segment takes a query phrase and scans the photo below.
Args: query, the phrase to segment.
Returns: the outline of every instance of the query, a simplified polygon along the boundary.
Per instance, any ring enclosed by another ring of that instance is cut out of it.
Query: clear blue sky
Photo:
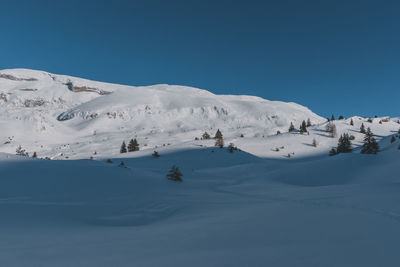
[[[31,68],[103,81],[133,85],[145,85],[161,83],[188,85],[206,89],[218,94],[243,94],[256,95],[272,100],[293,101],[307,106],[322,116],[339,115],[400,115],[400,1],[375,1],[327,0],[303,1],[299,0],[253,1],[193,1],[189,0],[175,1],[124,1],[44,0],[30,1],[15,0],[0,4],[0,69],[11,68]]]

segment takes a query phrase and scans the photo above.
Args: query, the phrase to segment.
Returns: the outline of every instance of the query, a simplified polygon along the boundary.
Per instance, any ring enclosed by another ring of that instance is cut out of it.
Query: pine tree
[[[396,140],[396,139],[393,135],[391,138],[391,143],[395,142]]]
[[[368,127],[364,137],[364,142],[363,147],[361,151],[362,154],[376,154],[378,151],[379,153],[379,146],[376,140],[373,136],[373,134],[370,129],[369,127]]]
[[[154,151],[152,155],[153,157],[158,158],[160,157],[159,153],[156,151]]]
[[[300,127],[300,133],[302,134],[307,132],[307,128],[306,123],[303,119],[301,126]]]
[[[310,118],[308,118],[307,121],[307,127],[308,127],[312,126]]]
[[[206,132],[204,132],[202,136],[202,139],[207,140],[211,138],[209,134]]]
[[[315,137],[312,142],[312,146],[315,147],[317,147],[317,143],[315,139]]]
[[[215,141],[216,139],[215,146],[217,146],[221,148],[225,145],[224,144],[223,136],[220,130],[218,129],[215,135]]]
[[[233,153],[234,150],[238,150],[237,149],[234,145],[233,143],[230,143],[228,147],[228,151],[231,153]]]
[[[23,149],[22,148],[21,146],[18,146],[16,150],[16,155],[22,156],[26,156],[26,157],[30,155]]]
[[[333,138],[336,137],[337,133],[335,124],[331,122],[329,122],[326,127],[326,131],[331,135],[329,136]]]
[[[337,154],[337,152],[335,148],[332,148],[329,152],[329,156],[333,156]]]
[[[353,118],[352,120],[351,118],[350,125],[353,126],[354,126]]]
[[[295,131],[295,128],[292,122],[291,121],[290,126],[288,131],[291,132]]]
[[[139,145],[136,139],[131,139],[128,145],[128,152],[139,151]]]
[[[126,153],[127,151],[125,142],[123,140],[123,142],[120,149],[120,153]]]
[[[37,153],[35,151],[32,156],[32,158],[37,158]]]
[[[344,118],[343,114],[342,116],[341,114],[339,117],[339,120],[343,120]]]
[[[331,120],[332,121],[336,120],[335,119],[334,115],[332,113]]]
[[[178,167],[175,165],[173,165],[171,169],[167,175],[166,174],[167,179],[174,181],[178,181],[181,182],[183,181],[181,177],[184,175],[180,172],[180,171]]]
[[[360,128],[360,133],[366,134],[364,133],[366,133],[364,124],[362,122],[362,124]]]
[[[224,138],[223,137],[223,136],[220,130],[218,129],[215,135],[214,139]]]
[[[336,150],[337,153],[351,153],[352,151],[352,146],[349,135],[346,133],[342,135],[341,135],[338,142],[338,146]]]

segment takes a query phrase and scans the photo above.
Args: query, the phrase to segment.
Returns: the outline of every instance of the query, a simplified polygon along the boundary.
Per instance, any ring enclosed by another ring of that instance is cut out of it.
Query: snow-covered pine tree
[[[353,118],[352,120],[351,118],[350,125],[353,126],[354,126]]]
[[[173,165],[168,174],[166,175],[167,179],[174,181],[177,181],[181,182],[183,181],[182,178],[183,175],[179,169],[176,165]]]
[[[127,151],[126,145],[124,141],[123,142],[120,149],[120,153],[126,153]]]
[[[307,121],[307,127],[310,127],[312,125],[311,122],[310,118],[308,118]]]
[[[364,142],[363,147],[361,151],[362,154],[376,154],[378,151],[379,153],[379,146],[376,140],[373,136],[373,134],[370,129],[369,127],[368,127],[364,137]]]

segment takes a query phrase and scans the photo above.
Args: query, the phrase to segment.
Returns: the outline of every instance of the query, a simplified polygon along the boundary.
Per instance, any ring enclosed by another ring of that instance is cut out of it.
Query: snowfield
[[[398,118],[369,118],[354,117],[334,121],[338,135],[332,139],[326,131],[327,121],[299,104],[271,101],[249,96],[223,96],[190,87],[162,85],[136,87],[108,84],[32,70],[0,70],[0,215],[0,266],[9,266],[275,266],[397,266],[400,261],[398,246],[400,239],[400,146]],[[379,143],[381,151],[375,155],[360,154],[363,137],[359,130],[362,123],[371,129]],[[344,133],[352,134],[354,152],[328,157],[328,151],[337,144],[339,136]],[[200,140],[205,130],[213,137],[218,128],[223,132],[225,145],[232,143],[239,148],[229,153],[227,148],[214,147],[215,140]],[[138,139],[141,151],[119,154],[121,142],[132,138]],[[166,180],[166,174],[175,163],[183,173],[183,183]],[[291,121],[297,129],[301,122],[309,118],[312,123],[307,134],[287,131]],[[37,151],[38,159],[14,155],[19,144],[31,154]],[[160,158],[151,157],[154,150],[160,153]],[[118,166],[123,160],[125,167]]]

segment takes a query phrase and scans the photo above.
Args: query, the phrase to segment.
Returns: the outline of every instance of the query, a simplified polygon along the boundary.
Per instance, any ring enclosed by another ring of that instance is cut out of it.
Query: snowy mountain
[[[0,127],[4,129],[0,135],[0,151],[12,153],[19,144],[30,151],[37,151],[46,156],[52,157],[69,154],[69,158],[87,158],[92,151],[101,151],[107,154],[112,153],[111,145],[116,153],[123,139],[137,138],[144,148],[153,148],[167,144],[177,144],[192,140],[206,131],[212,135],[220,128],[226,138],[235,138],[243,135],[247,137],[263,137],[274,134],[278,131],[285,132],[292,121],[297,127],[304,120],[310,119],[314,123],[320,123],[325,120],[299,104],[270,101],[257,97],[250,96],[216,95],[204,90],[182,86],[160,85],[138,87],[96,82],[73,77],[26,69],[0,70]],[[59,153],[55,151],[58,146],[72,146],[72,143],[79,143],[85,154],[71,152]]]
[[[400,165],[400,118],[363,118],[358,116],[329,122],[299,104],[279,102],[248,96],[215,95],[207,91],[189,87],[162,85],[139,87],[109,84],[31,70],[17,69],[0,71],[0,235],[0,261],[2,266],[234,266],[272,266],[281,267],[304,266],[399,266],[398,241],[400,237],[400,177],[397,170]],[[359,154],[365,136],[360,130],[362,125],[371,129],[381,148],[378,154]],[[328,156],[328,151],[337,145],[341,134],[349,134],[354,152]],[[205,130],[213,135],[220,128],[226,144],[234,143],[238,150],[215,147],[214,139],[200,139]],[[141,151],[119,154],[120,143],[137,137]],[[174,164],[183,172],[183,182],[168,181],[165,176]],[[311,119],[306,133],[288,130],[291,121],[297,129],[301,121]],[[14,155],[18,146],[38,154],[38,159]],[[328,125],[335,125],[337,134],[333,137],[327,130]],[[151,156],[156,149],[161,157]],[[57,160],[39,159],[46,157]]]

